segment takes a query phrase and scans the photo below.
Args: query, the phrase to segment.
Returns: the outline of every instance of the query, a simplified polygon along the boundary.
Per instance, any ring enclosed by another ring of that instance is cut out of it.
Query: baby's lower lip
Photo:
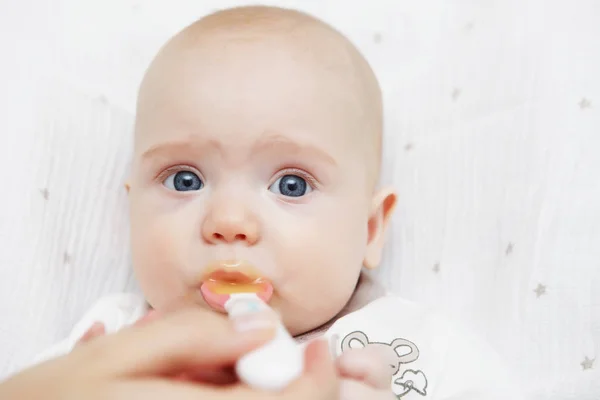
[[[269,282],[265,282],[248,284],[235,284],[212,281],[206,281],[200,286],[200,291],[204,299],[209,306],[214,309],[221,312],[225,312],[224,306],[231,294],[238,293],[254,293],[265,302],[269,302],[273,293],[273,287]]]

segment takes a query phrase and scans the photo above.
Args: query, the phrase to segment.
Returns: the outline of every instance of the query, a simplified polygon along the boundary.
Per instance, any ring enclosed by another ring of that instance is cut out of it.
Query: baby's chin
[[[309,306],[305,305],[296,305],[287,309],[282,310],[281,314],[287,328],[292,336],[299,336],[318,329],[326,325],[336,318],[344,308],[346,302],[342,301],[335,302],[331,301]]]

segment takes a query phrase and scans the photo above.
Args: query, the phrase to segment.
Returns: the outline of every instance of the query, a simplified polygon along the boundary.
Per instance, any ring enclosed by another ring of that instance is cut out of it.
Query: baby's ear
[[[377,192],[373,197],[371,210],[368,223],[368,242],[365,257],[363,263],[366,268],[371,269],[375,268],[380,264],[382,256],[386,233],[389,223],[397,202],[397,196],[393,188],[384,188]]]

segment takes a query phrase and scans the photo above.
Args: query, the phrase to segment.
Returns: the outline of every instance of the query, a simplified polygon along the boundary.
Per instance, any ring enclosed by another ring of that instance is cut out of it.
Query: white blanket
[[[590,400],[600,398],[600,235],[600,45],[600,9],[594,0],[567,3],[560,0],[386,1],[301,0],[265,3],[300,7],[327,20],[349,35],[373,64],[384,88],[387,116],[384,179],[399,188],[400,202],[381,275],[400,296],[437,307],[473,327],[505,355],[535,400],[565,399]],[[128,165],[136,87],[149,60],[167,38],[192,20],[218,7],[251,3],[247,1],[24,0],[0,2],[0,47],[2,51],[0,105],[0,168],[2,172],[0,223],[0,376],[5,376],[42,349],[66,335],[74,323],[98,296],[111,292],[136,289],[129,266],[127,204],[123,185]]]

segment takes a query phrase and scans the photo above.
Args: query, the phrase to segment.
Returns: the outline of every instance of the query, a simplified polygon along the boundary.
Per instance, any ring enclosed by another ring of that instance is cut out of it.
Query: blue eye
[[[201,189],[204,185],[201,179],[194,173],[190,171],[181,171],[176,173],[169,176],[164,182],[164,184],[167,188],[178,191],[196,191]]]
[[[271,185],[268,189],[278,194],[289,197],[299,197],[303,196],[312,191],[312,189],[305,179],[296,175],[284,175]]]

